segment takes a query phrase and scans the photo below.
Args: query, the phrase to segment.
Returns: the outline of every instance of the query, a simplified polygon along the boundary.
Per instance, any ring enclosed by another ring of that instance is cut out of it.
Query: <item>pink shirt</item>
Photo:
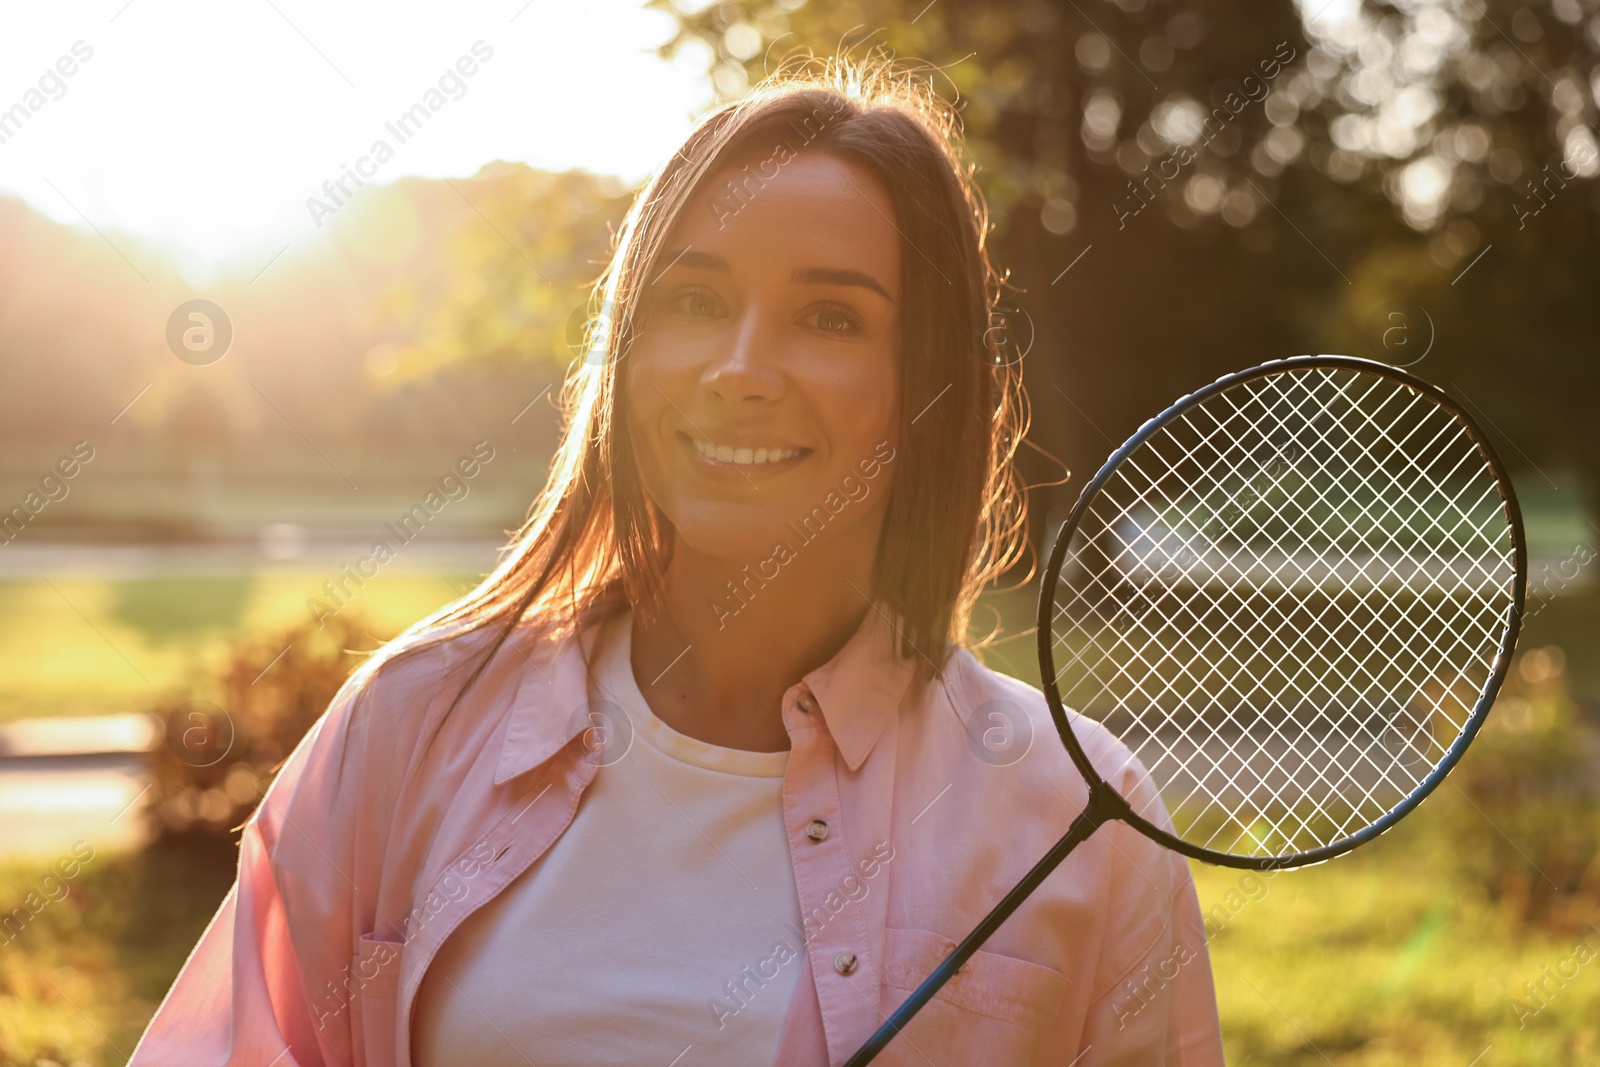
[[[493,635],[481,631],[359,670],[290,757],[242,835],[239,875],[130,1059],[130,1067],[409,1065],[412,1012],[422,976],[449,933],[543,854],[572,821],[580,795],[608,762],[588,715],[586,661],[599,627],[590,627],[554,640],[525,628],[515,634],[426,747],[452,697]],[[893,656],[894,631],[872,610],[837,656],[785,691],[781,716],[792,745],[783,784],[783,811],[807,947],[778,1043],[780,1067],[840,1065],[1067,829],[1088,792],[1056,735],[1043,694],[954,650],[941,683],[917,685],[912,662]],[[873,1062],[884,1065],[1210,1065],[1224,1062],[1203,925],[1187,861],[1114,822],[1071,854]],[[1104,729],[1074,717],[1090,759],[1119,788],[1143,773]]]

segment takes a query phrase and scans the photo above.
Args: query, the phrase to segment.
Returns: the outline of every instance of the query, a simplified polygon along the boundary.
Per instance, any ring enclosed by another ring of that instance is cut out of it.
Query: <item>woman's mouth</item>
[[[702,469],[715,470],[735,470],[743,472],[777,470],[786,468],[810,453],[811,449],[799,447],[763,446],[739,446],[716,442],[680,432],[679,436],[689,447]]]

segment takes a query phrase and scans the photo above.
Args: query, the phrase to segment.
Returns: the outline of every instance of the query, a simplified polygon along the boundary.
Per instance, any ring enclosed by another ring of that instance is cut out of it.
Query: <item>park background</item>
[[[121,1064],[232,879],[237,824],[358,655],[471,587],[541,485],[560,422],[554,398],[585,337],[592,285],[643,170],[597,148],[588,166],[552,165],[477,135],[511,121],[540,142],[671,143],[705,105],[736,98],[797,49],[914,61],[960,112],[992,218],[991,255],[1010,277],[999,329],[1022,363],[1036,418],[1024,462],[1035,547],[1114,444],[1176,397],[1233,370],[1296,353],[1343,352],[1401,364],[1449,391],[1484,423],[1515,476],[1528,518],[1531,620],[1491,723],[1445,788],[1383,839],[1336,863],[1247,884],[1234,872],[1196,867],[1232,1064],[1492,1065],[1600,1062],[1600,590],[1595,581],[1600,387],[1600,11],[1591,0],[1309,0],[1308,4],[1165,0],[640,3],[479,5],[447,34],[431,11],[371,10],[329,26],[301,4],[275,4],[237,50],[265,55],[260,93],[358,93],[365,37],[400,19],[421,28],[374,113],[400,115],[482,40],[493,50],[412,136],[456,145],[455,163],[434,165],[413,145],[347,197],[328,192],[378,131],[364,126],[301,187],[278,191],[270,223],[227,246],[224,222],[187,211],[164,222],[117,214],[116,180],[150,174],[200,204],[246,178],[203,166],[209,137],[263,161],[315,128],[315,109],[272,131],[199,129],[195,141],[145,131],[139,121],[204,107],[205,82],[116,51],[172,15],[119,0],[0,64],[0,105],[27,111],[0,130],[0,217],[0,511],[27,510],[0,538],[0,916],[24,915],[0,934],[0,1064]],[[987,596],[973,628],[989,663],[1037,683],[1031,623],[1038,578],[1019,568]],[[62,175],[79,112],[141,108],[116,134],[137,148],[81,183]],[[215,362],[177,359],[167,332],[176,308],[200,298],[224,310],[233,337]],[[584,65],[585,91],[528,96],[506,80],[558,53]],[[31,90],[80,36],[95,50],[34,103]],[[1235,90],[1251,97],[1218,135],[1202,138],[1200,120]],[[440,482],[485,442],[492,457],[461,490]],[[1133,187],[1184,143],[1196,153],[1170,180]],[[380,538],[398,549],[373,578],[347,580]],[[393,526],[437,489],[445,500],[402,537]],[[625,65],[593,42],[632,32]],[[62,874],[79,838],[94,856]],[[664,105],[672,121],[625,122]]]

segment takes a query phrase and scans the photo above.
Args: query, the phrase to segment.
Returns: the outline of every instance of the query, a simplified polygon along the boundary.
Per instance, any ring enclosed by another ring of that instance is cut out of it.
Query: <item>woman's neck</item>
[[[712,744],[754,751],[780,751],[790,746],[781,717],[781,696],[807,673],[828,662],[854,634],[868,611],[877,524],[859,523],[831,539],[825,536],[778,556],[748,561],[701,555],[680,542],[665,575],[665,613],[648,627],[634,614],[631,661],[640,690],[656,716],[677,731]]]

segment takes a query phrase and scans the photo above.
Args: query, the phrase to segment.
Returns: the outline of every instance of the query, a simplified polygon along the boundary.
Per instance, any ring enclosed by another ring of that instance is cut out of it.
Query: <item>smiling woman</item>
[[[1027,425],[1018,367],[989,347],[998,283],[985,252],[986,214],[961,160],[952,110],[910,71],[829,64],[786,74],[705,117],[636,198],[600,286],[591,358],[574,365],[563,440],[528,520],[482,585],[385,647],[346,684],[243,831],[239,879],[152,1023],[132,1063],[414,1064],[841,1063],[1064,828],[1087,798],[1065,751],[1041,744],[1003,761],[971,743],[999,707],[1022,735],[1053,728],[1041,693],[986,669],[962,644],[977,593],[1021,555],[1024,502],[1011,461]],[[1184,862],[1119,824],[1097,835],[972,957],[879,1061],[1006,1064],[1221,1063],[1216,1012],[1198,903]],[[716,599],[800,529],[807,537],[729,622]],[[1124,978],[1178,957],[1186,963],[1131,1014],[1113,998]],[[1108,779],[1134,774],[1127,751],[1107,739],[1096,758]],[[871,892],[849,890],[870,869]]]

